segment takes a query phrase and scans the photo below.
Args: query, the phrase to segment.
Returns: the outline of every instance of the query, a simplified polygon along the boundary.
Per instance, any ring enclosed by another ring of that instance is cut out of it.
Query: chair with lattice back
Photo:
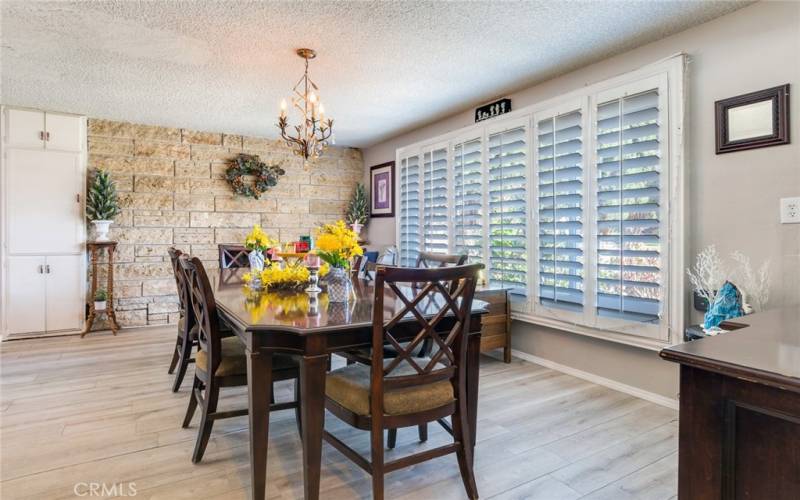
[[[428,269],[377,267],[372,328],[372,356],[370,365],[357,363],[329,372],[326,382],[326,408],[342,420],[371,434],[371,455],[369,461],[326,430],[324,436],[329,443],[373,476],[373,499],[383,499],[383,474],[451,453],[456,453],[463,482],[470,498],[478,498],[472,467],[472,451],[466,407],[466,355],[472,303],[479,270],[483,268],[482,264]],[[401,427],[416,426],[441,419],[451,416],[453,424],[453,443],[388,462],[384,461],[383,430]],[[407,329],[409,316],[414,319],[419,330],[409,343],[398,341],[397,329]],[[417,346],[429,338],[435,347],[430,356],[422,358],[416,355]],[[400,309],[387,321],[384,317],[384,302],[393,299]],[[398,354],[393,358],[384,358],[384,346],[387,342]],[[449,321],[445,329],[441,323],[446,317]]]
[[[249,256],[249,250],[245,247],[240,245],[218,244],[219,258],[219,265],[220,269],[233,269],[237,268],[250,267]]]
[[[183,424],[184,428],[188,427],[199,404],[202,413],[197,439],[192,458],[193,463],[197,463],[201,460],[207,445],[214,421],[219,419],[247,415],[248,408],[217,412],[220,388],[247,385],[247,363],[245,345],[236,337],[224,337],[221,332],[220,321],[212,289],[203,265],[199,258],[182,255],[179,259],[179,263],[185,274],[192,312],[196,320],[196,325],[198,349],[196,357],[196,368],[192,391]],[[297,382],[299,375],[298,360],[289,354],[272,353],[272,382],[295,379],[295,401],[270,405],[270,411],[295,408],[299,426],[299,386]]]
[[[193,347],[196,343],[196,328],[193,314],[188,305],[189,300],[187,287],[184,273],[179,264],[179,258],[182,254],[181,250],[170,246],[168,250],[173,270],[179,301],[179,315],[177,339],[168,373],[176,372],[172,387],[172,392],[177,392],[181,385],[189,364],[195,361],[191,356]]]

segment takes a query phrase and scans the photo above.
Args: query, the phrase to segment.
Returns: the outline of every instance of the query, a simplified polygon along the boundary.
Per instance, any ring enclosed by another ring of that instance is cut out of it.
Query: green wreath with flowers
[[[226,171],[225,177],[236,195],[259,199],[261,195],[271,187],[277,185],[279,177],[286,173],[279,165],[267,165],[256,155],[239,154],[234,160],[232,160]],[[245,182],[245,176],[253,176],[255,180],[251,183]]]

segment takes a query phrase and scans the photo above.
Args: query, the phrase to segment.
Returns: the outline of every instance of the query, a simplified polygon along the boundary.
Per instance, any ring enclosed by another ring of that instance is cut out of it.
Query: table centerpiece
[[[315,253],[328,264],[330,268],[326,278],[328,290],[328,298],[330,302],[347,302],[352,292],[352,284],[348,271],[350,267],[352,257],[363,255],[363,250],[358,243],[358,235],[348,227],[342,219],[332,224],[325,224],[318,229],[315,244]]]

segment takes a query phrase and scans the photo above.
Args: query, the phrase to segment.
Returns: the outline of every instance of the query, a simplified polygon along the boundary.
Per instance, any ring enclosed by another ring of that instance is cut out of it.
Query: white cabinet
[[[84,177],[79,154],[53,151],[18,149],[7,150],[6,161],[6,171],[8,221],[7,242],[9,252],[13,254],[31,254],[40,253],[53,254],[76,253],[81,251],[85,231],[80,200]]]
[[[83,255],[64,255],[54,256],[46,256],[45,268],[46,294],[45,307],[46,331],[75,330],[81,328],[81,322],[84,312],[83,280],[82,265]]]
[[[8,264],[7,285],[8,292],[6,306],[7,328],[9,334],[46,331],[45,313],[46,293],[45,273],[44,275],[45,258],[38,256],[15,256],[9,258]]]
[[[64,256],[9,256],[8,289],[8,333],[13,334],[52,331],[75,330],[80,328],[83,311],[83,279],[81,255],[68,255]]]
[[[85,127],[83,126],[84,118],[79,116],[22,109],[6,108],[6,146],[11,147],[77,152],[83,151],[84,147]]]
[[[6,111],[6,145],[9,147],[44,148],[45,130],[45,113],[38,111],[8,108]]]
[[[0,160],[0,228],[3,234],[0,249],[0,308],[0,334],[7,335],[57,331],[80,330],[85,313],[86,266],[85,251],[86,230],[83,203],[86,179],[86,118],[71,115],[5,107],[3,111],[3,139]]]

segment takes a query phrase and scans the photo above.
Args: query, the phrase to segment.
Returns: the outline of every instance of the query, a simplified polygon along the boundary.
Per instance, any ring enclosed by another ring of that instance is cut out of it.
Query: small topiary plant
[[[94,300],[97,302],[103,302],[107,300],[107,294],[106,290],[101,288],[96,291],[94,296]]]
[[[89,188],[87,195],[86,211],[87,217],[91,220],[111,220],[120,212],[115,185],[111,179],[109,173],[101,169],[98,169]]]

